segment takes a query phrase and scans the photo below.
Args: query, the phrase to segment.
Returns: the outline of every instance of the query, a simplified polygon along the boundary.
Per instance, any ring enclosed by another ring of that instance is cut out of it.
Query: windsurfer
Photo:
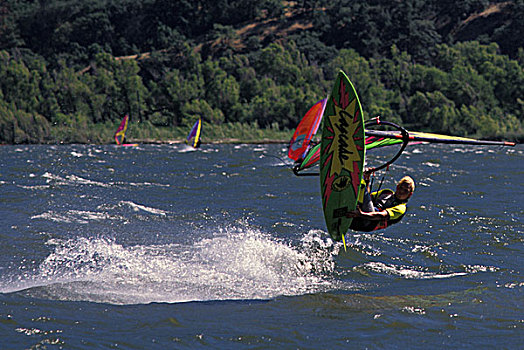
[[[349,218],[354,218],[351,224],[350,229],[357,231],[365,231],[367,232],[385,228],[400,221],[404,217],[407,208],[406,203],[413,194],[415,187],[414,180],[408,176],[404,176],[398,183],[395,192],[390,189],[385,189],[369,194],[369,188],[370,171],[366,170],[363,177],[363,183],[364,189],[363,198],[359,199],[357,210],[351,211],[345,215]]]

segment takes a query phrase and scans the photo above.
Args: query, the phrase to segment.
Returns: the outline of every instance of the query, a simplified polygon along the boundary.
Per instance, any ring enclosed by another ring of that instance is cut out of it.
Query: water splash
[[[296,247],[254,229],[237,228],[221,229],[211,237],[195,242],[179,244],[124,246],[109,238],[78,238],[67,240],[54,240],[47,241],[54,249],[35,270],[32,276],[22,275],[1,288],[5,292],[19,292],[33,297],[57,300],[84,301],[118,304],[139,304],[155,302],[167,302],[171,303],[197,301],[243,299],[267,299],[282,295],[299,295],[334,289],[331,275],[335,267],[334,258],[339,250],[329,241],[322,241],[318,233],[310,232],[301,241],[302,247]]]

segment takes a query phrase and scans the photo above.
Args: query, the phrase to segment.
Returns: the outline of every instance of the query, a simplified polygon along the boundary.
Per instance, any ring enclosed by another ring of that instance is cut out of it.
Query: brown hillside
[[[288,3],[289,6],[283,16],[272,18],[261,17],[258,21],[246,23],[225,35],[220,35],[215,39],[202,41],[194,50],[199,51],[205,51],[209,53],[227,48],[240,52],[248,49],[248,41],[256,38],[260,43],[269,38],[273,42],[283,41],[289,35],[299,31],[313,29],[313,24],[311,20],[312,11],[325,11],[325,8],[311,9],[294,8],[292,3]],[[513,0],[500,3],[491,3],[484,11],[473,14],[457,25],[453,25],[445,15],[440,18],[436,19],[437,29],[444,37],[449,33],[454,41],[461,41],[476,40],[485,34],[491,36],[495,29],[514,20],[511,12]],[[117,59],[147,59],[151,54],[146,52],[139,55],[117,57]],[[498,44],[507,47],[515,44],[514,38],[504,38],[507,42]],[[160,51],[169,52],[169,48]],[[520,41],[516,41],[519,46]]]
[[[512,20],[510,9],[511,1],[491,4],[484,11],[470,15],[470,16],[451,31],[452,36],[458,41],[474,40],[483,34],[492,35],[494,30],[507,22]]]

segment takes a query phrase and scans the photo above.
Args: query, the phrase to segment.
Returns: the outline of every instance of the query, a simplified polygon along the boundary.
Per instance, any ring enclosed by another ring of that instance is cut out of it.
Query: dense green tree
[[[234,106],[239,103],[240,91],[239,85],[234,76],[229,75],[227,72],[220,68],[218,61],[214,61],[206,60],[203,65],[203,71],[202,69],[205,87],[205,98],[212,107],[220,109],[226,117],[226,120],[237,120],[234,116]],[[220,122],[224,120],[217,120],[214,122]],[[231,115],[231,119],[227,117]]]
[[[181,112],[184,116],[180,124],[189,127],[191,127],[199,117],[203,122],[207,122],[213,125],[220,125],[224,120],[224,114],[219,108],[213,109],[205,100],[197,99],[185,103],[181,108]]]
[[[39,89],[39,84],[41,77],[37,71],[31,71],[23,61],[17,60],[3,50],[0,54],[0,88],[4,100],[8,103],[12,103],[16,109],[25,110],[32,112],[36,111],[38,103]]]
[[[0,50],[10,49],[22,46],[24,43],[20,35],[20,31],[17,25],[16,20],[16,15],[12,8],[12,1],[7,1],[5,0],[0,3]]]
[[[506,134],[522,137],[524,78],[521,22],[517,16],[524,7],[523,0],[496,3],[485,0],[471,0],[455,3],[432,0],[413,0],[405,2],[377,0],[358,2],[348,0],[283,2],[278,0],[209,0],[187,1],[145,0],[43,1],[5,0],[0,7],[0,50],[0,142],[110,142],[114,129],[124,114],[130,114],[133,133],[142,137],[171,134],[176,127],[187,128],[198,116],[218,129],[217,135],[228,131],[240,136],[245,128],[294,129],[310,106],[328,94],[337,71],[343,69],[353,82],[361,100],[366,118],[377,116],[416,128],[458,135],[502,137]],[[489,5],[490,11],[505,19],[504,23],[493,22],[495,29],[480,29],[484,44],[471,41],[454,43],[457,30],[474,21]],[[245,38],[250,29],[256,34]]]
[[[503,23],[501,27],[495,29],[491,40],[497,42],[503,50],[506,53],[514,57],[518,52],[518,50],[524,46],[524,22],[520,19],[524,18],[524,0],[507,1],[506,3],[509,8],[508,12],[512,14],[512,17],[521,20],[508,20]]]
[[[366,119],[380,115],[394,121],[399,121],[397,116],[395,116],[389,105],[389,98],[388,93],[385,89],[381,79],[379,70],[371,67],[370,62],[360,55],[354,50],[351,49],[347,50],[345,49],[340,51],[338,56],[331,61],[327,67],[329,81],[335,78],[335,74],[341,69],[355,82],[355,88],[359,96],[360,101],[363,106]]]
[[[17,144],[22,143],[42,143],[48,141],[50,132],[50,126],[47,120],[40,115],[35,113],[31,113],[18,109],[12,104],[9,105],[4,102],[0,101],[0,142]]]
[[[156,84],[151,84],[151,95],[150,102],[153,106],[153,112],[165,115],[167,119],[167,125],[172,126],[177,126],[181,123],[182,113],[182,107],[187,103],[193,100],[202,98],[204,82],[199,74],[183,74],[178,70],[174,70],[167,73],[163,79]]]

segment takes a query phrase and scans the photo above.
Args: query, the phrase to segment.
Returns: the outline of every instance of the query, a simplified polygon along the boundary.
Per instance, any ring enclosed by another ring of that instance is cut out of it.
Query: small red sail
[[[129,119],[128,115],[125,115],[120,125],[115,134],[115,140],[118,145],[122,145],[123,142],[125,138],[126,130],[127,132],[128,120]]]
[[[320,124],[326,103],[326,98],[319,101],[306,113],[297,127],[289,145],[288,158],[295,160],[303,159],[309,148],[310,141],[317,131]]]

